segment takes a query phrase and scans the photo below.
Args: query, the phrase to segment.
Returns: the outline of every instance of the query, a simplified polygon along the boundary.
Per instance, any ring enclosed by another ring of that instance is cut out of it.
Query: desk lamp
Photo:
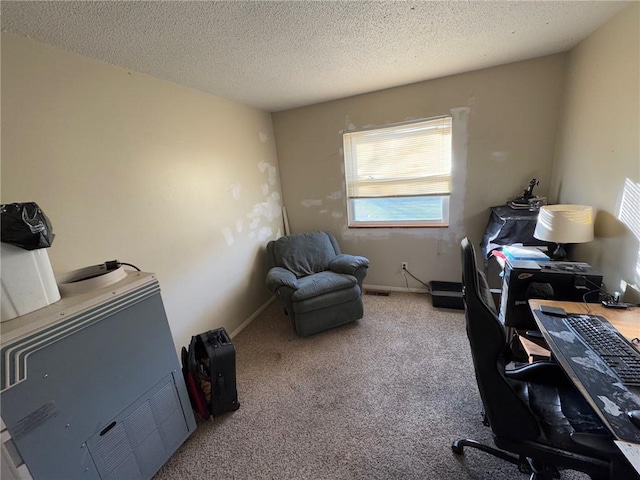
[[[539,211],[536,227],[533,236],[540,240],[556,243],[558,248],[552,253],[552,259],[557,260],[565,260],[566,256],[564,245],[568,243],[585,243],[593,240],[593,210],[591,206],[578,205],[559,204],[553,205],[542,206]]]

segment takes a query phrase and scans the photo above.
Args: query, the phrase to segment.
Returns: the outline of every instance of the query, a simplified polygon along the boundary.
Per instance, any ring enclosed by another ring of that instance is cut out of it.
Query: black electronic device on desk
[[[586,263],[574,262],[534,261],[507,260],[503,278],[499,319],[505,326],[517,329],[535,329],[536,325],[527,303],[529,299],[546,299],[593,303],[598,303],[600,299],[600,291],[603,275]]]

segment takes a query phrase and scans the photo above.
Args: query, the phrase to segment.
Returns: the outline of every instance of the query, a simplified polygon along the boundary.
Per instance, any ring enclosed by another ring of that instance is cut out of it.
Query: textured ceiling
[[[357,1],[233,1],[176,1],[154,2],[133,1],[1,2],[2,30],[27,37],[87,56],[270,111],[277,111],[568,50],[605,22],[629,2],[595,1],[409,1]]]

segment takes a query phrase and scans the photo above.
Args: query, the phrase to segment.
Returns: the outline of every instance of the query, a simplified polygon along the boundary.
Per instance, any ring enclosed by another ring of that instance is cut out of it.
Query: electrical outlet
[[[402,270],[408,270],[408,262],[404,261],[403,261],[401,265]]]

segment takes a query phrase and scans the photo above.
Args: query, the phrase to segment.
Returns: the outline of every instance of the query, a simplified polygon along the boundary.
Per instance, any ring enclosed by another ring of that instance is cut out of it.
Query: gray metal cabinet
[[[63,299],[45,308],[2,324],[1,413],[15,448],[34,479],[149,479],[196,428],[195,422],[155,276],[148,273],[132,272],[115,285]]]

